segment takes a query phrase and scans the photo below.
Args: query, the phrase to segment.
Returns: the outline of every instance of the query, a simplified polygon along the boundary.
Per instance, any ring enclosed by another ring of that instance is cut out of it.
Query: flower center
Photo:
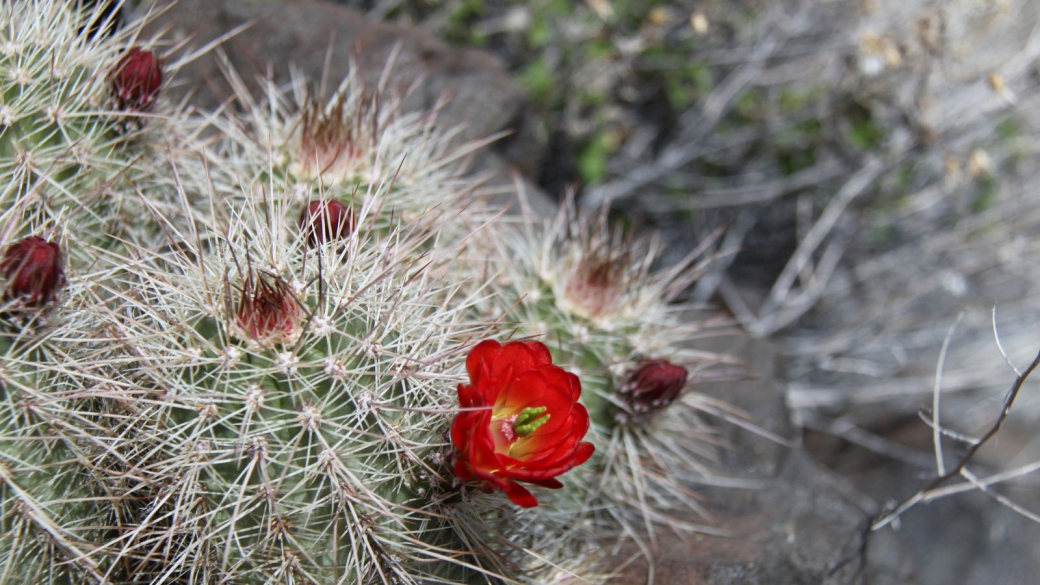
[[[551,415],[547,413],[548,407],[531,407],[523,410],[519,413],[503,418],[492,418],[492,432],[495,439],[496,451],[508,455],[516,445],[523,443],[522,439],[528,437],[548,421]]]
[[[546,413],[547,407],[541,407],[526,408],[516,417],[511,426],[516,435],[523,437],[529,436],[538,428],[547,422],[551,415]]]

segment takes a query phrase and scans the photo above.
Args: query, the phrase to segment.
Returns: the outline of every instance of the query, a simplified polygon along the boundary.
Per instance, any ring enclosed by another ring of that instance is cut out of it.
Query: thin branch
[[[963,473],[967,465],[984,445],[998,433],[1025,382],[1032,373],[1040,364],[1040,353],[1038,353],[1028,367],[1020,374],[1016,378],[1005,398],[1000,415],[986,433],[967,452],[956,465],[945,473],[937,477],[924,488],[899,505],[891,512],[875,520],[871,525],[871,530],[876,531],[895,521],[906,511],[927,498],[932,491],[941,486],[952,478],[959,476],[967,477]]]
[[[866,191],[887,166],[879,159],[873,159],[847,181],[829,202],[823,213],[803,239],[777,279],[769,295],[760,312],[761,320],[767,319],[769,315],[781,307],[796,279],[822,243],[840,219],[848,205],[857,197]]]
[[[996,305],[994,305],[991,312],[991,317],[994,339],[998,349],[1009,367],[1014,371],[1016,375],[1020,375],[1021,373],[1011,360],[1004,348],[1001,341],[998,329],[996,317]]]
[[[937,474],[941,476],[945,473],[945,465],[942,446],[942,438],[940,418],[941,406],[941,388],[942,374],[950,342],[957,326],[963,318],[963,311],[950,327],[944,339],[937,364],[933,392],[932,416],[934,421],[933,427],[933,444],[935,455]]]

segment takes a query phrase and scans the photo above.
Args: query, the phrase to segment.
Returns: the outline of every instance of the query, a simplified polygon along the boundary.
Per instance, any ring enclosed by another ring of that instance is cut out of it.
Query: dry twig
[[[971,446],[965,455],[961,457],[957,464],[931,481],[926,487],[901,503],[892,510],[882,515],[871,523],[871,530],[876,531],[898,520],[901,515],[918,504],[933,498],[935,491],[951,479],[957,476],[961,476],[977,486],[985,493],[992,495],[987,488],[988,486],[967,469],[968,464],[982,447],[990,441],[999,431],[1007,417],[1024,383],[1036,368],[1040,366],[1040,353],[1039,352],[1028,367],[1020,374],[1016,378],[1004,400],[1000,415],[984,435],[975,443]]]

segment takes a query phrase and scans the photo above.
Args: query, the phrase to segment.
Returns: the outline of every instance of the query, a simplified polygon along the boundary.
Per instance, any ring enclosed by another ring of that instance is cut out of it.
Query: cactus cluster
[[[715,324],[684,316],[691,308],[672,302],[704,267],[698,250],[680,267],[657,273],[653,246],[609,229],[605,218],[584,218],[567,204],[557,218],[500,218],[482,202],[480,180],[467,174],[464,161],[482,142],[460,144],[428,114],[403,114],[393,90],[348,77],[329,97],[317,94],[303,78],[284,88],[268,85],[258,100],[229,68],[238,104],[217,113],[194,112],[163,102],[162,83],[177,69],[132,27],[111,36],[93,34],[105,12],[63,0],[0,3],[0,175],[4,184],[0,268],[0,583],[486,583],[605,582],[601,544],[666,525],[681,531],[697,528],[673,519],[675,511],[696,511],[695,482],[711,480],[712,430],[697,414],[712,404],[687,388],[703,370],[727,359],[697,350],[695,341]]]
[[[694,381],[712,379],[739,366],[739,359],[699,349],[697,341],[716,334],[727,324],[725,319],[693,304],[675,301],[703,272],[710,261],[709,241],[666,270],[654,270],[660,252],[654,239],[635,237],[611,225],[605,208],[593,212],[581,211],[569,197],[554,217],[535,217],[525,204],[520,215],[511,219],[516,228],[487,242],[504,271],[490,282],[496,291],[491,300],[507,312],[519,335],[543,339],[561,365],[581,378],[584,402],[593,420],[589,436],[598,449],[590,461],[570,475],[585,487],[567,493],[567,514],[580,510],[599,530],[641,534],[652,544],[656,528],[711,531],[710,527],[690,523],[703,512],[694,485],[727,481],[711,465],[718,441],[705,415],[720,415],[720,405],[707,396],[685,389]]]

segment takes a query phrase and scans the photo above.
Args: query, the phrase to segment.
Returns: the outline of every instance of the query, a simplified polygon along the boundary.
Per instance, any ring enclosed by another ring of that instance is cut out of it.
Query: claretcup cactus
[[[163,558],[136,569],[133,577],[153,580],[207,575],[246,583],[293,575],[337,582],[417,582],[424,579],[461,580],[465,567],[435,560],[454,554],[451,522],[438,510],[460,497],[442,461],[448,450],[445,437],[454,399],[452,379],[457,378],[467,330],[460,320],[468,303],[455,296],[458,285],[437,284],[436,269],[414,261],[423,236],[402,231],[361,243],[355,238],[341,254],[330,245],[313,254],[302,233],[292,231],[298,208],[277,205],[236,210],[226,233],[200,248],[188,234],[171,233],[171,252],[133,262],[128,258],[111,258],[137,287],[139,298],[127,298],[114,316],[97,315],[98,320],[118,329],[126,347],[150,365],[142,370],[101,366],[87,375],[121,389],[138,413],[132,423],[114,419],[104,422],[123,437],[112,453],[140,467],[140,484],[123,487],[125,499],[140,491],[152,505],[120,512],[139,532],[119,542],[116,559],[144,558],[155,544],[146,534],[163,531],[170,543]],[[184,522],[170,526],[173,515]]]
[[[573,564],[556,556],[562,526],[521,511],[507,500],[486,497],[452,473],[449,435],[467,347],[489,330],[467,319],[483,285],[470,282],[473,271],[443,252],[459,245],[438,228],[439,212],[409,205],[431,184],[443,189],[433,207],[462,197],[452,186],[474,187],[444,160],[430,167],[443,178],[432,181],[418,168],[405,178],[371,166],[378,159],[364,158],[356,169],[372,181],[364,198],[328,199],[310,178],[266,172],[234,156],[239,145],[231,137],[208,150],[148,148],[153,132],[136,137],[141,172],[108,188],[120,207],[105,221],[69,233],[68,249],[93,261],[72,270],[70,291],[54,304],[60,274],[49,242],[12,241],[3,271],[13,303],[56,305],[47,329],[14,328],[5,347],[1,422],[0,515],[13,538],[0,540],[1,582],[279,582],[310,579],[325,582],[382,582],[537,581],[549,567]],[[96,68],[109,73],[110,90],[129,109],[157,109],[152,88],[115,88],[128,72],[126,58]],[[156,122],[189,133],[195,122],[172,113]],[[426,132],[430,144],[448,144],[428,130],[399,132],[414,137]],[[91,190],[99,176],[83,174],[76,184]],[[67,206],[64,218],[92,210]],[[59,15],[68,5],[43,6]],[[84,86],[69,89],[76,94],[98,89]]]
[[[501,292],[493,297],[507,320],[518,324],[520,334],[544,336],[558,363],[579,376],[583,387],[582,399],[593,421],[588,440],[596,445],[596,455],[573,474],[575,483],[588,482],[581,499],[556,502],[558,508],[579,515],[573,508],[606,512],[606,526],[625,525],[631,535],[657,524],[688,531],[688,517],[680,513],[700,511],[690,485],[717,480],[707,464],[712,460],[715,442],[702,413],[715,411],[710,402],[687,388],[690,377],[734,359],[694,349],[694,342],[722,323],[687,318],[693,307],[671,304],[677,294],[692,282],[705,267],[704,249],[694,251],[680,265],[659,273],[651,269],[657,253],[651,242],[637,240],[609,228],[606,217],[580,213],[569,199],[556,217],[542,220],[525,212],[516,228],[495,239],[502,259],[502,273],[492,282]]]
[[[454,145],[455,130],[439,131],[435,111],[424,115],[400,112],[401,96],[381,86],[370,86],[354,75],[345,79],[328,99],[315,95],[305,79],[295,77],[287,90],[267,83],[261,100],[257,100],[232,70],[227,72],[240,110],[230,121],[220,118],[213,121],[226,138],[213,151],[220,157],[214,165],[229,171],[228,181],[214,181],[211,186],[224,196],[240,198],[242,191],[261,185],[275,185],[298,201],[334,200],[346,206],[355,215],[366,205],[377,229],[384,229],[395,221],[408,224],[437,222],[438,237],[453,244],[494,215],[482,206],[473,204],[480,196],[480,180],[465,175],[465,159],[488,140]]]
[[[689,380],[725,358],[695,351],[687,345],[706,325],[685,323],[670,301],[699,271],[693,259],[669,273],[651,271],[653,249],[564,209],[556,220],[489,223],[496,212],[480,204],[480,179],[466,174],[463,162],[480,143],[454,144],[452,132],[437,130],[434,114],[403,114],[394,91],[348,78],[328,100],[317,99],[300,78],[286,91],[269,85],[258,102],[230,69],[240,108],[196,116],[170,108],[162,101],[163,63],[155,52],[127,42],[138,37],[132,28],[107,40],[92,38],[73,2],[43,0],[0,5],[8,54],[5,98],[19,113],[0,139],[9,184],[0,228],[5,307],[0,332],[0,583],[486,583],[605,582],[600,543],[660,522],[687,529],[667,515],[690,504],[690,483],[710,477],[702,462],[712,449],[690,437],[711,432],[695,415],[709,406],[688,388]],[[67,72],[59,92],[47,94],[55,79],[43,64],[42,42],[50,42]],[[50,121],[42,95],[81,114]],[[540,340],[504,340],[517,329]]]
[[[97,268],[94,246],[118,248],[121,240],[106,230],[116,225],[123,204],[133,193],[112,186],[138,174],[132,162],[141,157],[133,136],[120,131],[122,113],[109,110],[107,77],[124,47],[123,36],[96,35],[109,21],[107,7],[79,10],[76,1],[40,0],[0,3],[0,183],[0,241],[4,304],[0,317],[0,573],[1,583],[40,583],[103,582],[105,570],[93,554],[98,531],[107,521],[111,508],[94,478],[90,453],[106,440],[96,422],[113,408],[111,403],[84,399],[82,384],[59,370],[80,370],[83,364],[69,354],[62,336],[82,337],[98,323],[79,308],[102,302],[103,283],[112,275]],[[90,403],[86,418],[69,422],[70,406]]]

